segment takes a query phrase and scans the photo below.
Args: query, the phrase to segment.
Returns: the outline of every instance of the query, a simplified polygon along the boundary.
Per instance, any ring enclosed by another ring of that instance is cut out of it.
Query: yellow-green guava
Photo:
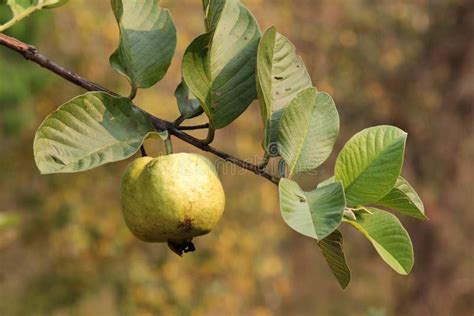
[[[137,238],[147,242],[167,242],[171,249],[179,254],[184,252],[195,250],[190,240],[194,237],[209,233],[220,219],[224,210],[225,200],[224,191],[213,163],[201,155],[185,153],[176,153],[155,158],[144,157],[134,160],[127,168],[122,178],[121,189],[121,200],[124,218],[128,227]]]

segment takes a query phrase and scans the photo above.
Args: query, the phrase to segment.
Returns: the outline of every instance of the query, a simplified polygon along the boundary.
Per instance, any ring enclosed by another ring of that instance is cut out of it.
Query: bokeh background
[[[341,290],[324,261],[315,242],[292,231],[284,223],[279,213],[277,188],[263,178],[225,166],[222,178],[227,196],[226,212],[218,227],[210,234],[196,240],[198,251],[180,258],[160,244],[146,244],[133,237],[122,220],[119,198],[120,176],[128,161],[111,164],[85,173],[41,176],[33,163],[32,144],[35,129],[50,111],[83,91],[0,46],[0,315],[382,315],[474,315],[474,223],[473,198],[474,152],[473,129],[474,81],[474,2],[458,0],[350,0],[243,0],[260,22],[262,31],[273,24],[293,41],[311,73],[314,84],[334,97],[341,116],[341,131],[334,154],[315,174],[299,178],[305,188],[314,187],[317,182],[331,175],[336,154],[351,135],[365,127],[381,124],[398,125],[409,133],[404,174],[422,196],[430,221],[423,222],[401,217],[413,239],[416,259],[414,270],[409,276],[399,276],[384,264],[367,241],[350,227],[343,227],[347,257],[353,273],[352,282],[345,291]],[[6,32],[36,46],[50,58],[88,78],[123,94],[128,92],[126,80],[108,67],[108,58],[118,44],[118,31],[108,1],[71,0],[69,4],[58,9],[37,13]],[[163,0],[162,4],[171,9],[178,31],[177,53],[167,76],[156,87],[138,92],[137,103],[158,116],[173,120],[178,114],[173,92],[180,80],[180,59],[188,43],[203,30],[201,0]],[[215,146],[235,155],[253,161],[261,156],[262,124],[256,102],[235,123],[217,133]],[[146,148],[157,156],[163,149],[159,141],[147,141]],[[175,140],[175,150],[196,152],[195,148]],[[2,7],[0,17],[6,18],[6,10]],[[202,117],[190,123],[206,121]]]

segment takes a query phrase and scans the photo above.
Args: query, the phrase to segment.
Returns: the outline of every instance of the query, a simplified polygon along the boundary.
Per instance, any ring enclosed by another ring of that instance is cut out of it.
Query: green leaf
[[[69,0],[44,0],[42,1],[48,4],[43,7],[46,9],[53,9],[66,4]]]
[[[161,80],[166,73],[169,67],[176,48],[176,30],[170,13],[167,9],[163,9],[159,6],[160,1],[152,0],[112,0],[112,6],[120,31],[120,43],[118,48],[110,57],[110,65],[121,74],[127,77],[131,84],[137,88],[149,88]]]
[[[40,126],[36,133],[34,143],[34,153],[36,164],[42,174],[59,173],[67,173],[83,171],[108,163],[125,159],[133,155],[140,147],[144,140],[154,129],[146,114],[133,106],[128,98],[114,97],[108,94],[100,92],[92,92],[77,97],[65,103],[47,117]]]
[[[39,10],[43,8],[54,8],[66,4],[69,0],[5,0],[6,4],[10,7],[14,16],[21,14],[29,8],[35,10]]]
[[[407,134],[400,129],[392,126],[386,126],[382,125],[365,129],[353,136],[346,144],[338,156],[335,167],[335,176],[337,180],[341,180],[345,188],[346,198],[349,205],[363,205],[376,202],[389,193],[394,186],[402,168],[405,145]]]
[[[336,177],[332,176],[331,177],[324,180],[320,182],[317,186],[317,188],[319,188],[328,184],[330,184],[336,182],[335,178]]]
[[[372,214],[362,212],[356,214],[358,220],[346,220],[366,236],[373,245],[380,256],[387,264],[399,274],[406,275],[411,271],[414,261],[413,247],[409,235],[396,216],[392,214],[376,208],[369,208]]]
[[[396,210],[405,215],[420,219],[427,219],[425,214],[424,207],[423,203],[418,195],[411,185],[409,184],[407,180],[400,176],[398,178],[394,187],[390,192],[375,204],[387,207]]]
[[[289,175],[311,170],[322,164],[329,156],[332,150],[339,131],[339,119],[336,107],[331,97],[326,92],[319,92],[314,88],[308,88],[299,92],[295,98],[290,103],[288,107],[284,112],[281,118],[279,128],[279,139],[278,146],[280,154],[288,165],[288,169]]]
[[[279,154],[269,150],[270,146],[278,141],[278,128],[281,116],[286,108],[299,91],[313,86],[311,79],[300,56],[297,55],[294,45],[285,37],[276,31],[275,27],[270,27],[263,35],[258,48],[257,63],[257,88],[262,116],[264,123],[264,138],[263,145],[268,154],[275,156]]]
[[[216,129],[224,127],[230,123],[246,110],[249,105],[256,97],[255,67],[257,47],[260,34],[258,25],[251,13],[238,0],[211,0],[208,4],[206,22],[208,26],[209,32],[198,37],[189,45],[183,57],[182,70],[183,78],[193,95],[197,97],[210,121],[211,126]]]
[[[183,80],[178,86],[175,91],[175,95],[180,113],[185,119],[189,119],[198,116],[204,112],[201,106],[199,101],[195,97],[189,90],[185,82]]]
[[[49,9],[57,7],[64,4],[69,0],[4,0],[0,1],[0,5],[3,4],[7,4],[12,12],[13,16],[11,19],[3,24],[0,24],[0,32],[2,32],[8,28],[14,25],[34,12],[43,9]]]
[[[7,5],[11,7],[10,8],[14,16],[17,16],[22,13],[28,8],[32,6],[33,6],[35,1],[31,0],[7,0]]]
[[[334,231],[339,225],[341,221],[345,206],[345,199],[342,184],[338,182],[316,189],[310,192],[304,192],[296,182],[284,178],[279,181],[280,205],[282,216],[286,223],[293,229],[303,235],[319,240],[323,239]]]
[[[351,273],[346,261],[345,256],[343,250],[343,236],[339,230],[336,230],[330,234],[330,235],[318,242],[318,244],[328,264],[342,288],[345,289],[349,283],[351,278]]]

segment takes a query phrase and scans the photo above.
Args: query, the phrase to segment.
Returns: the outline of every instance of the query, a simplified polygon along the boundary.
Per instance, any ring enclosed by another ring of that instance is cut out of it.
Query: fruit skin
[[[211,161],[201,155],[185,153],[176,153],[155,158],[147,157],[138,158],[128,166],[122,178],[121,189],[121,200],[124,218],[128,227],[137,238],[147,242],[166,242],[179,243],[189,241],[194,237],[209,233],[220,219],[224,210],[225,202],[224,191],[214,166]]]

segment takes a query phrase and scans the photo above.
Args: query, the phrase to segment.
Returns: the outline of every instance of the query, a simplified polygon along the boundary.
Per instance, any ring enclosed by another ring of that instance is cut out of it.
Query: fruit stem
[[[142,144],[140,148],[140,150],[142,157],[148,156],[148,155],[143,144]]]
[[[172,144],[171,139],[169,136],[168,138],[164,140],[166,154],[169,155],[173,153],[173,148]]]

